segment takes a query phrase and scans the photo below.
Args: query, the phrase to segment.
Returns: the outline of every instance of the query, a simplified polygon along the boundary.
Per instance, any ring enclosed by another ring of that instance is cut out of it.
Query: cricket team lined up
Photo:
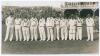
[[[15,18],[15,19],[11,16],[7,17],[6,21],[5,21],[7,29],[6,28],[6,33],[4,41],[8,41],[6,40],[13,41],[14,39],[14,33],[15,35],[15,41],[48,41],[63,40],[81,40],[83,39],[82,36],[83,23],[87,24],[86,25],[87,31],[87,41],[93,41],[93,30],[94,22],[93,17],[90,17],[89,13],[86,18],[87,19],[81,19],[80,17],[76,16],[74,17],[72,16],[68,18],[65,18],[61,17],[63,18],[56,17],[58,18],[49,17],[45,19],[45,18],[38,19],[33,17],[29,19],[25,18],[24,19],[20,18]]]

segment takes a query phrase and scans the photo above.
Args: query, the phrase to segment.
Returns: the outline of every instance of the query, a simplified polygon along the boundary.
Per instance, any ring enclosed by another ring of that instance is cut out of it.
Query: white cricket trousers
[[[70,26],[69,35],[69,40],[73,39],[74,41],[75,39],[75,28],[76,30],[75,26]]]
[[[39,27],[39,28],[40,40],[41,40],[45,41],[46,39],[45,30],[43,26]]]
[[[48,37],[47,41],[49,41],[51,39],[52,42],[54,40],[53,29],[52,27],[47,27],[47,37]]]
[[[78,39],[82,40],[82,27],[77,27],[76,39],[77,41]]]
[[[30,37],[29,32],[29,27],[22,27],[23,34],[24,40],[25,42],[25,40],[29,41]]]
[[[38,35],[37,31],[37,27],[30,27],[31,39],[32,42],[34,38],[36,42],[38,38],[38,37],[37,33]]]
[[[57,38],[58,41],[60,38],[60,33],[59,35],[60,28],[61,27],[57,26],[55,28],[55,40]]]
[[[68,27],[62,27],[61,30],[61,39],[63,40],[67,40],[68,35],[67,28]]]
[[[89,27],[87,27],[87,31],[88,39],[89,40],[93,41],[93,26]]]
[[[8,39],[8,37],[10,37],[10,41],[12,41],[14,32],[14,26],[13,25],[11,26],[7,26],[6,35],[4,41],[7,41]]]
[[[22,40],[22,32],[21,25],[15,25],[15,32],[16,40],[17,42],[19,38],[21,42]]]

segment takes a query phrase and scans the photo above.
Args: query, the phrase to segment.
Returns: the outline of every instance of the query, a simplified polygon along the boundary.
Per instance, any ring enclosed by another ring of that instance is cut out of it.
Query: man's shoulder
[[[12,17],[7,17],[6,20],[11,18]]]
[[[41,21],[43,21],[43,19],[38,20]]]
[[[20,17],[19,20],[22,20]]]

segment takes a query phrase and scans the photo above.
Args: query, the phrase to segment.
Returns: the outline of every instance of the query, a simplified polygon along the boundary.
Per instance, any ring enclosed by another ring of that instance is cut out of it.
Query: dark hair
[[[92,15],[88,14],[87,13],[87,17],[90,17]]]

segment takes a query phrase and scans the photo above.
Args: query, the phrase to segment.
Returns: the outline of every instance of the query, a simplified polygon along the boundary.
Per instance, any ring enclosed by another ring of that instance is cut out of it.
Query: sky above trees
[[[24,7],[31,6],[45,6],[58,7],[59,8],[63,3],[64,5],[64,1],[3,1],[3,6],[23,6],[21,7],[26,6]]]

